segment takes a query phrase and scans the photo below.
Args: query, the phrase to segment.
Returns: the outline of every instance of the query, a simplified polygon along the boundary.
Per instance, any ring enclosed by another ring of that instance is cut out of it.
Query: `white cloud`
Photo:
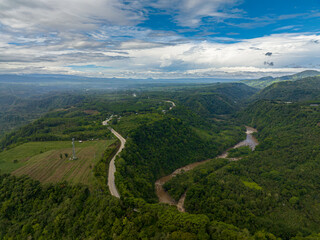
[[[146,18],[148,11],[145,7],[153,7],[159,9],[172,15],[176,22],[182,26],[197,27],[201,22],[204,17],[214,18],[217,22],[227,18],[235,18],[239,17],[239,10],[232,8],[242,0],[152,0],[138,0],[134,1],[114,0],[32,0],[25,1],[23,0],[0,0],[0,23],[9,29],[16,31],[33,32],[38,31],[53,32],[57,31],[94,30],[100,25],[130,25],[132,26]]]
[[[92,30],[96,28],[98,24],[103,24],[132,25],[144,18],[136,3],[132,4],[125,4],[120,1],[114,0],[58,0],[30,0],[26,1],[22,0],[0,0],[0,23],[14,31],[22,31],[26,32],[43,31],[47,32],[54,31]]]
[[[200,23],[204,17],[209,17],[213,18],[217,21],[228,18],[235,18],[239,17],[238,12],[236,11],[231,11],[233,7],[242,1],[236,0],[158,0],[150,5],[158,8],[163,9],[169,13],[173,14],[178,24],[182,26],[197,27]]]
[[[104,47],[105,42],[97,42],[83,36],[75,36],[71,34],[69,37],[64,36],[65,41],[53,43],[49,46],[43,45],[12,45],[4,42],[10,40],[10,35],[5,35],[0,41],[0,66],[1,72],[9,71],[25,72],[34,69],[45,71],[57,71],[61,73],[81,73],[80,69],[74,70],[68,65],[94,65],[103,67],[99,71],[109,77],[171,77],[246,77],[259,77],[263,75],[279,75],[283,73],[295,72],[308,68],[319,68],[320,64],[320,35],[299,34],[277,34],[259,38],[243,40],[235,43],[216,43],[204,41],[184,42],[172,44],[163,44],[134,40],[123,42],[115,47],[111,48]],[[273,62],[275,66],[265,66],[264,61]],[[266,56],[265,52],[272,52],[272,56]]]
[[[320,64],[320,36],[316,34],[278,34],[252,39],[243,39],[236,42],[231,38],[210,38],[212,42],[189,40],[176,33],[161,31],[157,31],[144,27],[139,27],[135,25],[143,20],[147,11],[143,6],[156,7],[171,15],[179,25],[197,27],[205,16],[219,21],[231,17],[238,17],[239,11],[231,8],[240,2],[236,0],[155,0],[151,1],[141,0],[132,1],[108,0],[27,0],[0,0],[0,72],[31,73],[29,72],[50,73],[89,74],[85,69],[78,68],[74,69],[70,65],[82,66],[89,65],[100,66],[99,71],[107,77],[166,77],[170,78],[181,77],[242,77],[247,76],[258,77],[264,74],[278,75],[282,73],[295,72],[308,67],[319,68]],[[266,66],[264,62],[273,62],[275,66]],[[265,56],[266,52],[272,52],[272,56]]]
[[[185,71],[192,69],[194,74],[199,69],[237,68],[238,67],[250,68],[252,67],[265,69],[264,61],[270,61],[274,62],[276,68],[286,68],[287,65],[293,64],[302,66],[306,66],[310,63],[316,64],[320,64],[320,50],[319,46],[316,42],[320,39],[320,35],[306,35],[282,34],[280,35],[274,35],[267,37],[245,40],[235,43],[230,44],[203,42],[194,42],[148,49],[134,50],[128,50],[129,56],[134,57],[135,61],[146,66],[151,66],[160,69],[168,67],[175,64],[175,67],[179,70],[179,64],[183,66],[180,70]],[[273,52],[272,57],[265,56],[265,52]],[[274,71],[270,68],[270,72]]]

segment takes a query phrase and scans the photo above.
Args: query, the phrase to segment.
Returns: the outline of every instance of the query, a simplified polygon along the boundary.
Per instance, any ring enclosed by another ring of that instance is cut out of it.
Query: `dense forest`
[[[38,182],[26,177],[18,178],[3,174],[0,178],[0,199],[1,203],[0,226],[0,239],[25,239],[29,238],[42,239],[148,239],[241,239],[276,239],[272,235],[265,232],[257,232],[253,237],[246,229],[242,230],[231,225],[215,221],[210,221],[207,215],[180,213],[174,208],[166,205],[152,204],[146,204],[140,201],[120,201],[101,191],[90,191],[86,186],[71,186],[64,182],[54,185],[43,186]]]
[[[281,82],[275,83],[268,87],[262,90],[256,95],[252,98],[257,99],[279,100],[293,102],[300,101],[320,100],[320,76],[316,77],[310,77],[299,80],[294,82],[290,81]]]
[[[6,116],[6,111],[18,114],[20,108],[27,106],[42,117],[3,135],[0,141],[0,152],[5,153],[30,142],[70,141],[72,137],[79,141],[91,141],[95,139],[115,139],[107,127],[102,125],[102,121],[112,116],[109,125],[127,139],[125,148],[116,160],[116,184],[121,196],[120,200],[111,196],[107,185],[109,162],[119,147],[119,142],[113,140],[91,170],[96,180],[93,185],[73,184],[69,182],[49,183],[44,184],[27,176],[18,177],[12,174],[0,174],[0,239],[250,239],[300,239],[320,239],[319,176],[320,152],[319,148],[320,130],[319,77],[312,77],[297,81],[276,83],[260,91],[240,83],[153,88],[147,91],[125,90],[117,92],[94,91],[90,92],[50,95],[37,102],[19,102],[17,97],[1,98],[7,108],[2,113]],[[187,164],[208,159],[213,159],[189,172],[179,174],[163,186],[175,200],[179,200],[183,193],[187,192],[184,206],[187,212],[179,212],[176,207],[158,203],[154,184],[156,180]],[[228,156],[241,159],[234,161],[214,158],[219,154],[245,138],[245,125],[257,128],[255,135],[260,142],[254,152],[245,147],[230,151]],[[7,163],[5,159],[0,159],[0,163]],[[176,104],[173,108],[169,100]]]
[[[308,70],[301,72],[291,75],[284,76],[278,77],[274,77],[270,76],[259,78],[261,79],[245,80],[241,82],[244,83],[248,85],[249,86],[256,88],[261,89],[265,88],[274,83],[281,82],[290,81],[294,81],[309,77],[319,76],[320,74],[320,72],[319,71],[311,70]]]
[[[0,137],[12,130],[34,120],[38,119],[40,116],[49,111],[60,108],[67,108],[79,102],[83,101],[84,96],[80,95],[57,94],[41,95],[40,96],[24,97],[17,96],[14,94],[10,94],[6,93],[0,96]]]
[[[185,106],[192,111],[205,117],[211,117],[215,115],[222,115],[234,113],[236,111],[242,106],[242,100],[246,99],[258,91],[257,90],[241,83],[229,83],[227,84],[216,84],[212,86],[207,86],[204,90],[203,88],[191,90],[178,95],[175,98]]]
[[[222,128],[216,133],[211,133],[212,135],[202,137],[194,130],[190,128],[180,120],[168,117],[165,119],[140,127],[132,134],[121,157],[117,162],[117,184],[123,196],[132,196],[144,198],[148,201],[156,201],[154,190],[154,183],[157,179],[170,173],[178,168],[193,162],[204,160],[214,157],[225,149],[237,143],[243,136],[243,129],[239,127]]]
[[[320,133],[319,121],[320,117],[320,108],[309,103],[298,103],[292,104],[276,101],[258,101],[237,115],[250,126],[258,127],[258,136],[260,143],[254,152],[247,152],[247,156],[242,153],[243,158],[239,161],[229,163],[225,160],[214,160],[206,165],[186,174],[179,175],[166,184],[166,188],[177,200],[187,190],[185,205],[186,210],[191,213],[200,213],[207,214],[209,218],[229,223],[241,228],[246,228],[252,233],[264,229],[283,239],[288,239],[298,235],[304,236],[320,231],[319,209],[317,205],[319,194],[318,168],[320,159],[319,143]]]

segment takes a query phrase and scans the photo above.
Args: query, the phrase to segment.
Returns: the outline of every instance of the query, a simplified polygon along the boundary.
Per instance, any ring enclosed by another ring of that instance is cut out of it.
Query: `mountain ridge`
[[[289,81],[294,81],[302,79],[308,77],[312,77],[320,75],[320,71],[312,70],[306,70],[295,74],[282,76],[280,77],[276,77],[268,76],[257,79],[249,80],[244,80],[240,82],[247,84],[249,86],[261,89],[267,87],[276,82]]]

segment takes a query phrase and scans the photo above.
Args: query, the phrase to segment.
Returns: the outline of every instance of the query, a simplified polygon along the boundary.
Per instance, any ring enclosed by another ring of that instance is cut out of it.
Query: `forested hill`
[[[193,87],[175,88],[164,91],[150,91],[138,92],[126,91],[114,93],[99,92],[86,94],[73,102],[73,95],[70,95],[70,106],[54,110],[35,121],[6,135],[0,142],[0,169],[13,175],[23,166],[44,175],[70,162],[62,145],[66,143],[71,152],[70,139],[76,137],[79,157],[95,158],[86,170],[96,181],[90,180],[87,186],[69,182],[47,183],[35,181],[26,176],[18,177],[5,174],[0,175],[0,239],[178,239],[276,240],[280,238],[298,240],[319,238],[320,229],[319,192],[319,168],[320,106],[301,100],[313,100],[319,91],[318,78],[308,78],[297,82],[302,94],[290,105],[287,98],[294,97],[294,86],[286,87],[289,83],[280,83],[270,90],[270,97],[285,96],[285,101],[252,99],[257,90],[242,84],[218,84]],[[110,195],[106,183],[109,162],[118,144],[110,145],[103,154],[93,154],[89,148],[85,150],[85,144],[91,147],[108,139],[113,141],[110,132],[101,122],[113,115],[109,125],[126,138],[127,142],[123,151],[116,161],[116,182],[121,198],[117,199]],[[187,164],[211,158],[207,164],[174,178],[166,187],[176,200],[187,190],[184,208],[188,213],[181,213],[173,206],[159,204],[155,191],[155,181],[160,178]],[[258,129],[257,137],[260,143],[254,152],[244,150],[239,161],[217,160],[216,156],[245,138],[245,124]],[[51,160],[56,163],[48,171],[45,164]],[[43,147],[34,149],[27,148],[32,145]],[[85,176],[78,168],[71,169]],[[15,99],[3,99],[9,103]],[[249,98],[254,101],[248,105]],[[58,98],[53,104],[60,103]],[[175,108],[168,100],[176,104]],[[59,142],[61,149],[56,149]]]
[[[257,92],[257,89],[253,88],[241,83],[228,83],[226,84],[217,84],[209,86],[196,89],[189,90],[179,94],[176,98],[182,104],[194,112],[203,116],[207,117],[217,115],[231,114],[238,110],[243,106],[243,100],[247,99]]]
[[[319,148],[320,128],[320,106],[312,106],[308,103],[296,103],[288,104],[278,101],[265,101],[261,100],[252,104],[238,116],[249,125],[258,128],[257,137],[260,143],[254,152],[249,151],[241,160],[231,163],[224,159],[214,160],[192,171],[175,177],[167,184],[166,189],[178,199],[187,190],[185,206],[187,212],[207,215],[211,219],[225,222],[241,228],[246,228],[252,233],[263,229],[282,239],[303,239],[303,236],[312,235],[308,239],[319,239],[320,225],[320,211],[318,206],[320,191],[319,180],[320,152]]]
[[[296,74],[279,77],[274,77],[276,78],[269,76],[270,77],[265,77],[258,79],[251,80],[247,80],[241,81],[249,86],[257,88],[262,89],[269,86],[270,85],[277,82],[292,81],[294,81],[299,80],[308,77],[320,76],[320,72],[319,71],[311,70],[307,70]]]
[[[151,203],[157,200],[154,189],[154,182],[159,178],[168,175],[176,169],[194,162],[213,158],[223,151],[227,148],[234,145],[243,138],[244,129],[230,122],[212,124],[212,130],[204,130],[205,126],[190,127],[183,121],[176,118],[166,117],[163,119],[140,127],[132,133],[124,151],[117,163],[116,181],[122,196],[131,196],[143,198]]]
[[[268,87],[262,90],[257,94],[253,98],[253,100],[260,99],[277,100],[290,101],[301,101],[316,100],[320,100],[320,77],[309,77],[301,80],[295,81],[291,81],[281,82],[275,83]]]
[[[9,134],[10,136],[15,135],[21,139],[26,136],[17,136],[19,131],[23,135],[28,134],[27,127],[37,128],[38,120],[32,125],[24,126],[22,131],[18,129],[22,125],[37,119],[42,115],[49,111],[57,109],[66,109],[58,116],[51,115],[45,116],[42,120],[43,122],[37,131],[42,134],[42,138],[50,139],[51,133],[40,130],[47,127],[45,125],[47,118],[56,118],[60,117],[60,122],[64,122],[65,114],[69,119],[70,112],[75,112],[81,109],[82,113],[76,113],[81,117],[85,117],[84,111],[89,109],[101,112],[104,117],[113,113],[120,114],[125,112],[129,114],[133,112],[146,111],[151,112],[156,110],[155,106],[159,107],[159,101],[160,103],[167,99],[173,99],[179,106],[183,106],[195,113],[199,114],[203,117],[210,117],[218,115],[235,113],[239,108],[243,106],[242,101],[247,98],[253,95],[257,90],[240,83],[222,83],[220,84],[209,84],[204,86],[200,85],[192,88],[188,87],[170,88],[167,92],[159,91],[145,91],[142,93],[138,92],[138,96],[134,98],[132,94],[136,91],[123,91],[119,93],[94,92],[66,93],[51,93],[38,96],[33,96],[28,98],[16,96],[15,94],[9,94],[0,96],[0,146],[4,147],[1,140],[2,136],[14,129],[17,130]],[[190,122],[190,113],[184,120]],[[52,139],[61,139],[61,136],[51,138]],[[16,141],[11,139],[9,142]],[[45,137],[46,133],[49,136]]]
[[[91,139],[102,141],[111,137],[110,130],[100,122],[113,115],[117,115],[109,124],[127,138],[127,143],[121,158],[117,159],[116,183],[121,193],[121,199],[114,199],[108,192],[106,184],[109,157],[104,155],[96,166],[90,166],[90,170],[99,180],[98,185],[84,186],[65,182],[54,184],[42,184],[27,177],[18,177],[6,175],[0,175],[0,239],[32,239],[183,239],[253,239],[272,235],[261,231],[251,234],[245,229],[241,229],[229,224],[212,220],[205,214],[197,214],[179,213],[175,207],[158,204],[154,190],[154,181],[158,178],[170,173],[177,168],[189,163],[213,157],[245,137],[243,126],[229,116],[218,120],[211,118],[216,114],[220,115],[225,101],[230,101],[233,114],[238,106],[243,106],[238,102],[256,91],[242,84],[218,84],[205,87],[177,89],[166,92],[155,91],[151,92],[139,92],[134,96],[131,91],[112,94],[91,94],[78,104],[50,112],[39,119],[5,136],[0,143],[4,158],[0,159],[0,167],[9,173],[12,166],[16,169],[21,165],[28,166],[32,163],[34,173],[39,165],[44,175],[59,166],[61,162],[71,163],[67,158],[52,155],[52,160],[58,163],[48,171],[37,162],[48,161],[46,154],[55,149],[56,141],[65,140],[69,147],[71,137],[92,144],[96,143]],[[198,114],[192,107],[185,105],[183,100],[191,94],[198,95],[212,94],[218,97],[218,103],[212,103],[216,98],[202,105],[210,114]],[[22,154],[30,150],[23,147],[36,140],[38,145],[53,143],[49,148],[35,149],[30,159]],[[178,105],[170,110],[171,104],[167,100],[173,101]],[[14,157],[15,152],[22,156]],[[8,153],[14,156],[8,159]],[[81,159],[81,151],[77,156]],[[61,153],[67,153],[64,149]]]
[[[0,96],[0,139],[4,133],[9,132],[14,129],[26,124],[31,121],[39,118],[43,114],[49,111],[60,108],[67,108],[73,106],[77,104],[85,99],[85,95],[75,94],[50,94],[35,96],[27,98],[18,97],[18,96],[10,94],[5,94]]]

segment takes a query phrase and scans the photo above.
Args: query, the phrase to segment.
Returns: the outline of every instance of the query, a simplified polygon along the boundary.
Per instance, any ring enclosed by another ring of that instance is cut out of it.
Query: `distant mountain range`
[[[159,79],[147,78],[143,79],[125,78],[102,78],[88,77],[73,75],[51,74],[24,74],[20,75],[16,74],[0,74],[0,83],[62,83],[85,83],[89,84],[96,83],[127,85],[146,84],[175,84],[194,83],[192,84],[201,83],[205,83],[228,82],[232,82],[239,81],[239,79],[230,79],[208,78],[188,78],[166,79]]]
[[[263,99],[274,100],[278,100],[291,102],[304,101],[309,101],[314,100],[318,102],[320,101],[320,76],[313,77],[306,77],[302,79],[295,81],[287,81],[277,82],[261,90],[260,92],[253,96],[251,100]]]
[[[274,78],[274,77],[269,76],[258,79],[251,80],[247,80],[241,81],[241,82],[253,87],[257,88],[262,89],[272,84],[277,82],[288,81],[294,81],[302,79],[308,77],[312,77],[320,75],[320,73],[319,71],[311,70],[307,70],[296,74],[279,77]]]
[[[96,78],[72,75],[52,74],[25,74],[21,75],[11,74],[0,74],[0,83],[7,84],[13,84],[41,86],[43,88],[52,88],[69,90],[82,89],[142,89],[148,87],[158,87],[186,84],[208,84],[221,82],[239,82],[255,88],[262,89],[277,82],[290,81],[294,81],[309,77],[320,76],[320,71],[308,70],[299,73],[275,78],[271,76],[264,77],[259,79],[249,80],[229,79],[207,78],[190,78],[168,79],[158,79],[148,78],[144,79],[122,78]]]

